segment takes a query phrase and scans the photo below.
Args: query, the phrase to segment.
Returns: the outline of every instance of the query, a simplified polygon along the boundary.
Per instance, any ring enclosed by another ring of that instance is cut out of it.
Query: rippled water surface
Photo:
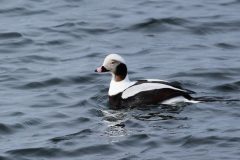
[[[239,160],[240,154],[240,21],[239,15],[240,7],[240,0],[189,0],[185,1],[171,0],[140,0],[136,1],[122,0],[53,0],[49,1],[39,0],[0,0],[0,110],[0,160],[40,160],[47,159],[66,160],[85,159],[152,160]],[[110,110],[107,101],[107,94],[110,78],[108,74],[100,75],[93,72],[95,68],[101,64],[106,54],[111,52],[119,53],[127,60],[131,79],[150,78],[157,78],[181,83],[184,87],[196,91],[195,97],[206,96],[212,98],[213,102],[176,106],[159,106],[128,110]]]

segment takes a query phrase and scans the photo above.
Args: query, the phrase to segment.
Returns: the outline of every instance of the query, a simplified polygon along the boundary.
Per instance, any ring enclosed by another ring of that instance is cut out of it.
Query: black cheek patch
[[[116,71],[116,73],[115,74],[122,77],[124,79],[126,77],[127,73],[127,68],[125,64],[121,63],[117,66]]]

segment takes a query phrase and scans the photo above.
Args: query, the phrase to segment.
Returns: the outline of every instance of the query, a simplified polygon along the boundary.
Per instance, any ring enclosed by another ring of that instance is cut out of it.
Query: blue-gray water
[[[44,160],[48,159],[61,160],[97,160],[101,159],[136,160],[239,160],[240,154],[240,79],[240,0],[189,0],[185,1],[171,0],[140,0],[136,1],[124,0],[25,0],[0,0],[0,151],[0,160]],[[131,79],[150,78],[156,78],[179,82],[186,88],[197,92],[196,97],[206,96],[218,99],[219,101],[172,107],[160,106],[147,109],[117,110],[110,110],[107,101],[107,92],[110,78],[108,74],[100,75],[93,72],[96,67],[100,65],[107,54],[112,52],[119,53],[127,60]]]

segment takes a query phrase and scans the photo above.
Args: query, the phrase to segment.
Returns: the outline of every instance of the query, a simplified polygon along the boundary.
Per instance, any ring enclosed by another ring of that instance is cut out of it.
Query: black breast
[[[121,99],[122,93],[119,93],[119,94],[111,96],[109,96],[109,103],[111,108],[114,109],[120,109],[125,107],[123,106],[122,105],[122,97]]]

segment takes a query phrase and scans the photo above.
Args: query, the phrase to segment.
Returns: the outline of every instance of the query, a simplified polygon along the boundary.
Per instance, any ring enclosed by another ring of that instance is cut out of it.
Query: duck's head
[[[115,81],[121,81],[125,79],[127,75],[127,65],[126,67],[125,61],[120,55],[116,54],[109,54],[104,60],[103,65],[97,68],[97,69],[94,71],[99,73],[106,72],[111,72],[113,74]]]

